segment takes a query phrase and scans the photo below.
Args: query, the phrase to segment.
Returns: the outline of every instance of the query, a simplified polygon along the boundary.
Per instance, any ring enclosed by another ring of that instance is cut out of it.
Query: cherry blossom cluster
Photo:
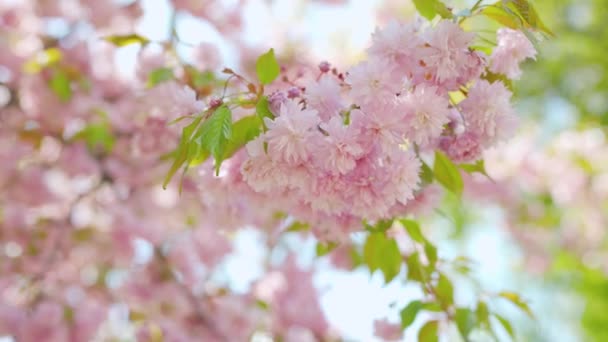
[[[433,151],[440,150],[456,163],[470,163],[480,158],[483,151],[510,137],[517,121],[510,103],[511,93],[496,74],[516,79],[520,73],[519,64],[536,53],[530,43],[519,31],[503,30],[498,36],[498,46],[490,57],[474,49],[476,34],[463,31],[454,21],[391,23],[374,33],[366,60],[344,72],[325,61],[315,68],[310,61],[286,60],[279,79],[255,96],[267,97],[270,113],[261,124],[262,133],[223,163],[218,174],[209,159],[163,191],[162,185],[170,167],[169,161],[189,120],[220,105],[231,105],[233,122],[251,115],[252,105],[240,103],[244,76],[227,78],[221,73],[222,57],[215,45],[206,42],[192,47],[192,55],[184,59],[175,47],[182,43],[174,26],[169,41],[151,42],[133,33],[143,12],[139,0],[127,5],[112,1],[23,1],[0,3],[0,160],[0,336],[11,335],[18,341],[105,341],[109,340],[244,341],[259,333],[289,342],[328,341],[337,335],[325,318],[313,281],[313,271],[301,268],[291,250],[277,245],[282,232],[294,223],[310,227],[319,238],[344,242],[330,255],[334,266],[351,270],[349,232],[362,230],[362,219],[371,222],[409,213],[422,213],[434,207],[441,190],[436,184],[423,184],[419,173]],[[215,27],[225,40],[238,48],[240,63],[231,67],[249,77],[255,48],[246,46],[238,34],[243,27],[240,9],[247,1],[219,2],[172,0],[173,8],[195,16]],[[223,273],[226,261],[235,251],[234,236],[246,228],[254,229],[267,249],[261,273],[245,291],[233,291]],[[129,39],[142,43],[133,79],[121,75],[116,59],[117,50]],[[398,336],[400,330],[385,321],[375,324],[379,335]],[[52,25],[65,28],[66,33],[48,32]],[[289,256],[271,259],[275,249]]]
[[[256,191],[267,195],[296,217],[305,222],[311,222],[315,231],[332,239],[345,238],[347,232],[361,229],[361,219],[376,221],[408,212],[407,205],[416,203],[416,197],[424,192],[419,176],[424,156],[435,150],[441,150],[455,163],[472,163],[479,159],[483,151],[510,137],[516,128],[517,118],[510,102],[512,94],[503,82],[489,79],[490,70],[511,77],[518,76],[518,64],[535,53],[531,44],[520,31],[502,30],[498,37],[498,47],[491,57],[472,48],[477,35],[465,31],[453,21],[443,20],[434,25],[421,21],[410,23],[391,22],[374,33],[367,59],[342,74],[325,62],[320,65],[318,73],[290,80],[283,89],[279,87],[269,98],[275,118],[264,118],[265,132],[247,146],[248,158],[242,165],[243,178]]]

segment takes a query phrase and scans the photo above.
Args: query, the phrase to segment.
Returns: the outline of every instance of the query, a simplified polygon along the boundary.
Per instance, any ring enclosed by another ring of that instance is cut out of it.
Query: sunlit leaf
[[[469,335],[475,326],[475,314],[470,309],[466,308],[458,308],[455,313],[455,320],[458,330],[465,341],[468,340]]]
[[[275,56],[274,49],[270,49],[267,53],[261,55],[258,59],[256,63],[256,71],[258,78],[262,84],[269,84],[277,78],[280,73],[280,67],[277,61]]]
[[[147,86],[149,87],[153,87],[159,84],[160,83],[174,79],[173,70],[170,68],[169,68],[164,67],[153,70],[148,76]]]
[[[534,318],[534,316],[531,310],[526,302],[516,293],[504,291],[498,294],[499,296],[508,300],[519,308],[526,313],[529,317]]]
[[[444,274],[440,274],[437,285],[435,290],[438,297],[445,306],[449,306],[453,304],[454,300],[454,291],[452,283],[449,278],[447,278]]]
[[[444,154],[442,152],[436,151],[435,156],[434,170],[435,179],[446,188],[458,196],[461,196],[464,186],[464,184],[460,173],[458,169],[452,161]]]
[[[421,342],[437,342],[439,341],[438,330],[438,321],[430,321],[423,325],[419,331],[418,336],[418,341]]]
[[[49,82],[49,86],[53,92],[62,102],[66,102],[70,100],[72,96],[71,81],[67,74],[62,68],[57,68],[53,70],[52,76]]]
[[[500,315],[496,314],[493,314],[493,316],[497,319],[504,329],[510,336],[511,338],[515,339],[515,335],[514,330],[510,322],[506,319]]]
[[[138,44],[145,45],[149,43],[149,39],[137,34],[128,34],[126,35],[115,35],[104,37],[103,39],[109,42],[118,47],[121,47],[133,44]]]
[[[398,275],[401,267],[402,258],[396,242],[394,239],[387,237],[385,233],[381,232],[374,232],[369,234],[364,245],[364,251],[363,258],[366,264],[372,273],[376,270],[381,270],[384,276],[385,282],[388,283]]]
[[[411,325],[415,320],[418,313],[423,307],[423,302],[416,300],[409,303],[405,308],[400,311],[401,325],[402,329],[405,329]]]
[[[316,253],[317,257],[325,256],[326,255],[335,249],[338,245],[337,243],[331,242],[326,242],[328,243],[323,242],[319,242],[316,246]]]
[[[196,133],[196,138],[200,140],[200,145],[214,156],[216,173],[218,173],[226,151],[228,140],[232,138],[232,114],[230,109],[225,104],[216,109],[212,115],[202,124],[200,131]]]

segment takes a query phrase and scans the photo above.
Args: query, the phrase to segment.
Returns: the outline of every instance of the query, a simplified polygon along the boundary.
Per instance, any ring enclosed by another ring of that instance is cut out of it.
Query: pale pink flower
[[[512,136],[515,130],[518,121],[510,102],[511,97],[511,93],[502,82],[498,81],[493,83],[483,80],[478,80],[468,93],[468,97],[459,104],[463,114],[467,131],[472,131],[479,135],[481,142],[484,146],[490,146],[500,141],[506,140]]]
[[[379,338],[385,341],[397,341],[403,339],[403,330],[400,324],[387,322],[389,321],[385,319],[381,320],[374,320],[374,335]]]
[[[483,151],[478,135],[473,131],[468,131],[459,135],[444,137],[440,140],[439,146],[453,162],[460,163],[470,163],[475,161],[480,158]]]
[[[399,22],[395,20],[391,20],[385,27],[376,29],[372,36],[372,44],[368,50],[370,56],[381,58],[385,58],[397,64],[400,72],[407,73],[410,77],[414,74],[418,74],[421,67],[419,63],[420,56],[420,49],[424,42],[419,34],[421,26],[418,21],[406,24]]]
[[[393,98],[402,89],[403,81],[403,77],[400,77],[393,62],[383,58],[372,58],[368,60],[360,63],[349,70],[345,81],[351,86],[350,95],[355,102],[361,105],[365,105],[377,102],[382,102]]]
[[[292,166],[299,164],[308,160],[310,155],[310,150],[309,140],[313,137],[315,133],[320,134],[317,130],[317,126],[319,122],[319,118],[316,110],[302,109],[298,103],[294,101],[287,101],[281,106],[280,115],[273,120],[269,118],[264,118],[268,131],[264,134],[264,138],[268,145],[268,152],[273,160],[283,161]]]
[[[435,139],[440,136],[449,120],[449,111],[448,107],[449,103],[447,98],[438,94],[436,88],[422,85],[417,87],[413,92],[407,94],[403,100],[404,108],[407,114],[408,129],[406,135],[412,142],[422,146],[426,146]]]
[[[323,169],[332,173],[345,174],[354,168],[356,160],[363,155],[364,151],[357,141],[359,132],[357,128],[351,125],[348,126],[344,125],[342,118],[337,115],[326,123],[321,125],[321,128],[326,131],[328,135],[321,140],[318,145],[318,149],[315,154],[316,159]]]
[[[286,170],[283,164],[279,164],[273,161],[270,157],[264,150],[264,140],[260,137],[248,143],[246,148],[250,158],[242,164],[241,170],[244,181],[253,189],[258,192],[269,192],[275,189],[279,189],[289,184],[289,178]]]
[[[436,27],[427,31],[426,38],[428,46],[424,50],[422,60],[424,64],[430,73],[431,78],[438,84],[448,83],[452,80],[459,78],[463,72],[465,72],[471,60],[469,58],[470,53],[468,49],[475,36],[475,33],[466,32],[455,22],[445,20],[438,23]]]
[[[141,110],[152,116],[163,118],[169,121],[186,115],[197,114],[203,109],[205,105],[203,101],[197,100],[195,91],[187,86],[179,84],[173,80],[167,82],[163,82],[148,90],[144,95],[142,106]]]
[[[405,117],[405,111],[402,107],[400,102],[396,101],[390,101],[390,102],[372,109],[367,109],[365,112],[361,110],[352,110],[350,116],[352,126],[360,130],[359,142],[367,151],[377,146],[384,150],[389,150],[396,146],[405,142],[404,135],[407,129]]]
[[[307,85],[306,90],[305,97],[307,105],[318,110],[322,120],[327,121],[332,117],[339,114],[339,112],[344,106],[341,95],[341,88],[335,77],[329,75],[325,75],[318,80]]]
[[[492,63],[490,68],[491,72],[503,74],[512,79],[520,79],[522,72],[519,66],[521,62],[528,58],[535,59],[537,53],[533,45],[524,34],[520,31],[507,28],[502,28],[498,30],[497,36],[498,44],[491,56]]]

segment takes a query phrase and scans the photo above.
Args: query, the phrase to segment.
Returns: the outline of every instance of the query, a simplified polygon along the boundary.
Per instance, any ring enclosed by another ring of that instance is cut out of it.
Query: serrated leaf
[[[458,169],[455,165],[446,155],[439,151],[436,151],[435,156],[434,170],[435,179],[446,188],[458,196],[461,196],[464,186],[464,184],[460,173]]]
[[[458,330],[465,341],[468,341],[468,337],[471,332],[475,326],[475,315],[473,311],[467,308],[458,308],[455,313],[455,320]]]
[[[188,125],[182,129],[182,133],[179,144],[175,152],[175,158],[167,174],[163,183],[163,187],[165,190],[174,175],[187,161],[188,152],[193,134],[198,127],[203,118],[204,117],[200,116],[195,119]]]
[[[256,63],[256,71],[258,78],[262,84],[266,85],[271,83],[277,78],[280,73],[280,67],[277,61],[275,56],[274,49],[271,48],[267,53],[261,55],[258,59]]]
[[[405,329],[411,325],[415,320],[418,313],[423,307],[423,302],[416,300],[409,303],[405,308],[400,311],[401,325],[402,329]]]
[[[232,114],[230,109],[225,104],[216,109],[212,115],[202,124],[200,131],[196,133],[196,138],[200,140],[201,147],[207,150],[210,154],[214,156],[216,174],[218,174],[226,150],[228,139],[232,138]]]
[[[499,314],[493,314],[493,316],[497,319],[504,329],[509,335],[512,339],[515,339],[515,335],[514,330],[510,322]]]
[[[72,96],[71,82],[70,79],[65,71],[59,68],[55,68],[57,69],[53,70],[52,76],[49,82],[49,86],[53,92],[62,102],[66,102],[70,100]]]
[[[444,274],[440,274],[437,285],[435,290],[438,298],[445,306],[451,306],[454,302],[454,291],[453,286],[450,280]]]
[[[394,239],[386,237],[386,234],[381,232],[373,232],[368,235],[364,245],[364,249],[363,258],[371,273],[378,269],[382,271],[386,283],[388,283],[398,275],[401,267],[402,259],[397,243]]]
[[[526,302],[516,293],[505,291],[498,293],[499,296],[508,300],[527,314],[530,318],[534,318],[534,316],[531,310]]]
[[[438,342],[439,338],[438,333],[438,321],[430,321],[423,325],[418,334],[418,341],[421,342]]]
[[[262,120],[256,115],[250,115],[242,118],[234,123],[232,127],[232,133],[231,138],[227,141],[223,157],[224,160],[229,158],[247,143],[257,137],[261,131]]]
[[[501,5],[506,6],[514,11],[518,15],[523,19],[526,28],[528,28],[543,32],[551,36],[554,36],[553,32],[550,31],[544,24],[538,15],[538,13],[530,2],[526,0],[503,0]]]
[[[160,83],[171,80],[174,78],[173,70],[170,68],[165,67],[161,67],[161,68],[156,69],[149,73],[148,77],[147,86],[149,87],[153,87],[159,84]]]
[[[128,34],[126,35],[115,35],[104,37],[103,39],[109,42],[118,47],[121,47],[133,44],[138,44],[145,45],[149,43],[149,39],[137,34]]]

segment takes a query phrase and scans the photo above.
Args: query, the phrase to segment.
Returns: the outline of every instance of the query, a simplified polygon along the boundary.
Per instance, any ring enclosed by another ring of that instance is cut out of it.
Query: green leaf
[[[404,226],[410,237],[413,240],[417,242],[422,244],[426,243],[426,240],[421,231],[418,222],[408,219],[401,219],[399,222]]]
[[[71,82],[66,72],[59,68],[53,69],[53,74],[49,82],[49,86],[55,94],[62,102],[66,102],[70,100],[72,96]]]
[[[516,293],[505,291],[498,293],[499,296],[508,300],[527,314],[530,318],[534,318],[534,316],[531,310],[526,302]]]
[[[500,315],[496,314],[493,314],[494,317],[498,320],[505,330],[510,336],[513,339],[515,339],[515,335],[514,330],[510,322],[506,319]]]
[[[459,167],[464,171],[470,174],[475,173],[479,173],[489,177],[487,173],[485,168],[485,164],[484,160],[479,160],[472,164],[459,164],[458,167]]]
[[[63,58],[62,52],[57,47],[53,47],[40,52],[26,62],[23,67],[24,72],[32,74],[40,72],[43,69],[50,66],[55,65]]]
[[[234,123],[232,126],[232,133],[231,137],[227,142],[224,151],[223,160],[228,159],[236,152],[246,144],[255,138],[260,134],[262,122],[257,115],[251,115],[242,118]]]
[[[175,158],[167,174],[163,183],[163,187],[165,190],[167,186],[176,172],[187,162],[188,152],[191,145],[191,139],[193,134],[201,122],[203,117],[199,116],[191,123],[182,129],[182,133],[178,147],[175,152]]]
[[[232,139],[232,114],[230,109],[225,104],[216,109],[212,115],[203,123],[200,129],[196,134],[196,138],[201,140],[200,141],[201,146],[214,156],[216,175],[218,172],[225,155],[228,139]]]
[[[424,246],[424,250],[428,260],[431,266],[434,267],[437,261],[438,257],[437,248],[427,240]]]
[[[149,39],[137,34],[129,34],[127,35],[115,35],[104,37],[103,39],[109,42],[118,47],[121,47],[133,44],[138,44],[145,45],[149,43]]]
[[[424,304],[423,302],[422,308],[423,310],[433,312],[442,312],[443,310],[439,303],[435,302],[425,302]]]
[[[465,341],[468,341],[468,337],[471,332],[475,326],[475,314],[470,309],[466,308],[458,308],[455,313],[455,320],[458,330]]]
[[[423,307],[423,302],[416,300],[409,303],[405,308],[400,311],[401,325],[402,329],[405,329],[411,325],[415,320],[418,313]]]
[[[458,196],[461,196],[464,186],[464,184],[460,173],[458,169],[446,155],[441,152],[436,151],[435,156],[434,171],[435,177],[444,187],[452,192]]]
[[[90,150],[96,150],[100,149],[104,152],[107,153],[111,151],[115,143],[116,139],[112,133],[110,125],[106,122],[100,123],[90,124],[74,136],[74,140],[84,140]]]
[[[256,72],[259,80],[263,85],[269,84],[277,78],[280,73],[280,67],[277,61],[275,56],[274,49],[270,49],[267,53],[261,55],[258,59],[256,63]]]
[[[420,177],[424,185],[425,184],[429,184],[433,182],[434,176],[432,169],[424,162],[422,162]]]
[[[524,22],[525,27],[539,31],[551,36],[554,36],[553,32],[550,31],[544,24],[533,6],[529,1],[525,0],[502,0],[502,6],[505,6],[514,11]]]
[[[71,234],[72,239],[76,242],[85,242],[91,240],[91,238],[95,235],[96,229],[95,229],[91,227],[86,227],[88,228],[82,228],[73,230]]]
[[[437,14],[444,18],[452,18],[453,15],[450,9],[442,2],[438,0],[413,0],[415,6],[417,10],[421,15],[431,21]]]
[[[288,227],[287,227],[285,231],[288,232],[295,232],[306,231],[310,229],[310,228],[309,224],[300,222],[301,221],[295,221]]]
[[[477,305],[476,313],[477,319],[480,325],[486,328],[490,328],[489,316],[490,318],[488,307],[486,303],[482,301],[479,301]]]
[[[263,120],[263,118],[267,117],[271,119],[275,118],[274,114],[270,111],[268,99],[265,95],[259,99],[259,100],[256,105],[256,112],[259,118]]]
[[[440,299],[444,306],[451,306],[454,302],[454,291],[453,286],[450,280],[444,274],[440,274],[437,285],[435,290],[437,295],[438,299]]]
[[[316,255],[317,257],[321,257],[326,255],[332,251],[337,247],[338,247],[338,244],[334,242],[328,242],[326,243],[322,242],[318,242],[316,246]]]
[[[148,76],[147,86],[149,87],[153,87],[159,84],[160,83],[171,80],[174,78],[173,72],[172,68],[162,67],[152,71]]]
[[[406,260],[407,270],[407,278],[413,281],[422,282],[424,279],[423,269],[420,260],[420,256],[418,252],[415,252],[408,256]]]
[[[382,271],[386,283],[388,283],[397,276],[401,268],[402,258],[396,242],[394,239],[386,237],[385,233],[379,232],[374,232],[369,234],[364,245],[364,249],[363,258],[371,273],[378,269]]]
[[[418,334],[418,341],[421,342],[438,342],[439,339],[438,334],[438,321],[429,321],[421,328]]]

